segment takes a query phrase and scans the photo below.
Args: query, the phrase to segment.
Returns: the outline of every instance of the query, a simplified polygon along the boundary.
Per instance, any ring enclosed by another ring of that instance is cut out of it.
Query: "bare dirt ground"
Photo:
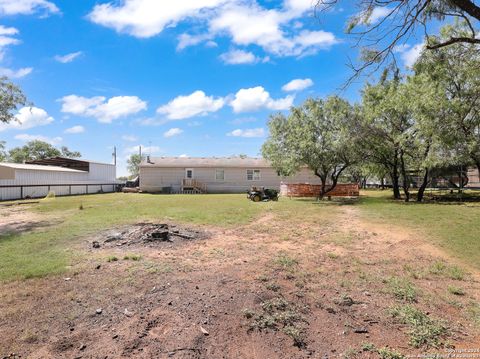
[[[29,205],[20,205],[10,206],[0,205],[0,219],[1,217],[0,235],[4,235],[10,233],[17,233],[32,230],[41,227],[45,227],[51,224],[47,218],[38,214],[28,211]]]
[[[59,276],[0,284],[0,357],[13,353],[22,358],[343,358],[377,358],[379,354],[367,348],[369,344],[407,354],[444,352],[445,348],[480,348],[479,330],[468,313],[469,305],[480,301],[478,273],[472,272],[460,280],[427,271],[438,260],[449,261],[449,257],[414,233],[401,228],[364,222],[354,206],[342,206],[340,219],[334,223],[296,223],[277,221],[274,214],[268,214],[252,224],[227,230],[211,227],[196,228],[209,234],[201,239],[156,243],[139,242],[121,245],[103,242],[114,232],[122,232],[126,227],[112,229],[77,244],[75,249],[81,254],[69,277]],[[409,343],[409,327],[392,318],[389,307],[407,304],[390,290],[387,281],[393,276],[407,277],[415,286],[418,296],[414,304],[430,317],[441,319],[449,331],[440,337],[445,346],[439,349],[415,348]],[[447,286],[461,287],[465,294],[457,296],[447,293]],[[92,248],[93,241],[100,242],[100,248]]]

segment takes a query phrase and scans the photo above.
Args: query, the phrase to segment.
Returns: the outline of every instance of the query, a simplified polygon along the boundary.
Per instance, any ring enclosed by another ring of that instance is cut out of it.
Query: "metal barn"
[[[80,160],[68,159],[57,157],[51,159],[35,161],[26,164],[10,163],[0,163],[0,201],[30,198],[38,198],[46,196],[49,191],[53,191],[57,196],[68,195],[101,193],[106,192],[114,192],[116,185],[116,165]]]

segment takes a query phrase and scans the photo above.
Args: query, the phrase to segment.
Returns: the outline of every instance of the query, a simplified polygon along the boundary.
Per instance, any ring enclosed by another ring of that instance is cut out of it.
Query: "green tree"
[[[477,51],[480,44],[480,37],[478,33],[478,27],[480,23],[480,6],[477,1],[465,0],[421,0],[409,1],[387,0],[359,0],[352,3],[358,8],[358,12],[346,22],[346,32],[355,38],[355,45],[361,49],[361,62],[351,65],[355,72],[354,78],[367,68],[377,69],[383,65],[395,64],[395,58],[399,48],[412,38],[420,33],[425,36],[424,42],[426,50],[433,50],[459,44],[460,46],[473,44],[477,46]],[[462,21],[465,25],[465,31],[439,39],[436,32],[438,22],[450,23]],[[317,0],[316,8],[321,12],[326,12],[343,2],[340,0]],[[351,1],[348,6],[352,6]]]
[[[139,154],[132,154],[127,160],[127,169],[131,175],[132,176],[137,176],[139,173],[139,166],[142,161],[145,158]]]
[[[325,100],[317,99],[308,99],[302,106],[292,108],[289,115],[278,114],[272,115],[269,122],[270,136],[262,147],[262,155],[271,162],[273,166],[280,174],[288,176],[297,172],[301,167],[306,166],[321,180],[321,191],[318,197],[322,197],[335,188],[339,178],[345,170],[359,160],[355,137],[355,128],[358,115],[358,111],[346,101],[338,97],[331,97]]]
[[[0,77],[0,123],[7,123],[13,120],[15,120],[14,113],[18,108],[20,106],[25,106],[27,101],[25,96],[19,87],[11,82],[5,77]]]
[[[409,141],[410,130],[413,124],[404,100],[400,95],[401,80],[398,71],[394,74],[392,79],[388,79],[388,74],[386,70],[377,85],[367,84],[362,92],[363,118],[361,129],[362,136],[360,140],[365,151],[368,161],[383,168],[392,181],[394,199],[400,199],[400,177],[403,177],[403,186],[406,191],[407,201],[409,196],[406,163],[407,149]]]
[[[6,159],[7,158],[7,154],[5,148],[5,141],[0,141],[0,162],[4,162]]]
[[[60,149],[61,155],[62,157],[71,158],[79,158],[81,157],[81,153],[78,151],[70,151],[67,146],[62,146]]]
[[[14,148],[9,151],[8,157],[10,161],[18,163],[22,163],[27,161],[31,161],[53,157],[62,156],[62,154],[67,157],[72,158],[70,155],[74,154],[73,158],[81,157],[80,152],[73,152],[69,151],[67,147],[62,147],[62,150],[57,149],[52,145],[43,141],[38,140],[34,140],[29,142],[23,146]]]
[[[442,156],[450,161],[446,164],[466,165],[472,162],[480,171],[480,53],[475,45],[455,44],[423,54],[414,66],[417,83],[422,83],[424,88],[428,85],[430,89],[428,96],[422,97],[424,101],[423,112],[431,115],[424,117],[424,122],[433,129],[435,134],[440,137],[442,144]],[[454,36],[460,36],[465,30],[463,24],[443,27],[437,41],[441,42]]]

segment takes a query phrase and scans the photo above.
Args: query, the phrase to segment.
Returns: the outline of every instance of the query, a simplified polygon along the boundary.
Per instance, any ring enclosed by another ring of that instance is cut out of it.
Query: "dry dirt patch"
[[[151,238],[153,233],[164,231],[166,227],[149,224],[116,228],[85,240],[86,260],[74,265],[70,277],[53,277],[0,285],[0,355],[15,352],[30,358],[329,358],[378,358],[376,352],[364,350],[366,344],[398,350],[406,354],[432,352],[431,348],[413,348],[409,343],[409,327],[395,320],[388,312],[392,306],[415,305],[433,318],[440,318],[449,324],[448,342],[455,346],[473,347],[480,341],[479,332],[466,312],[470,303],[479,300],[479,283],[471,278],[457,280],[427,273],[424,277],[414,278],[404,269],[407,265],[421,272],[434,262],[446,258],[419,246],[416,251],[409,240],[411,233],[406,232],[403,239],[383,229],[364,226],[350,207],[343,206],[336,226],[277,221],[272,213],[255,223],[230,230],[215,228],[168,225],[168,230],[188,235],[199,234],[200,240],[171,236],[172,242]],[[387,280],[392,277],[406,278],[415,288],[415,297],[411,303],[399,298]],[[446,288],[454,285],[466,292],[460,296],[448,294]],[[97,241],[101,248],[92,248],[93,241]],[[117,260],[108,262],[114,256]]]
[[[28,210],[29,209],[28,205],[14,205],[10,206],[0,205],[0,235],[5,235],[9,233],[16,233],[28,231],[38,228],[45,227],[51,225],[50,219]]]

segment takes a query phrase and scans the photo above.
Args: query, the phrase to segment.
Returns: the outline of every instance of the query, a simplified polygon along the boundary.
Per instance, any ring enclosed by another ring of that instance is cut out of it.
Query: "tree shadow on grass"
[[[315,205],[328,206],[343,206],[356,205],[360,202],[360,198],[356,197],[333,197],[329,200],[326,198],[322,199],[318,199],[309,197],[296,197],[294,198],[286,198],[289,200],[294,200],[294,201],[310,203]]]
[[[44,228],[48,227],[55,224],[51,221],[42,220],[44,221],[37,221],[19,220],[0,225],[0,241],[6,237],[10,237],[14,235],[18,235],[25,232],[29,232],[37,229]]]

